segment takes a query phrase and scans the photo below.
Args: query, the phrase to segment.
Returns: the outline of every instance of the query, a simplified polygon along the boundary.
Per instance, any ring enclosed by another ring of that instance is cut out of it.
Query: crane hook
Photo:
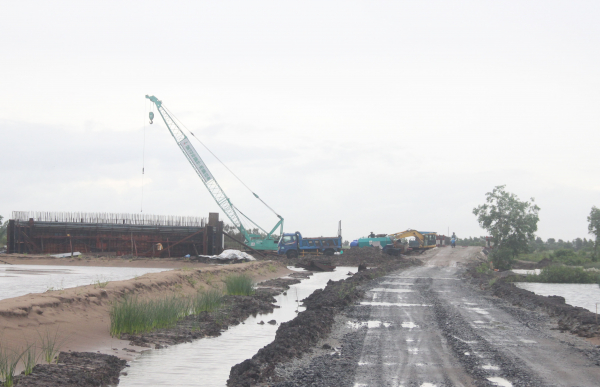
[[[151,124],[153,124],[154,114],[153,112],[149,112],[150,125]]]

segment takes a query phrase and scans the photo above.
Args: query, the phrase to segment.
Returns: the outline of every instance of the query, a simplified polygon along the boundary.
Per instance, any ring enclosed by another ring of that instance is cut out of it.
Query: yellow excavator
[[[415,241],[409,241],[408,246],[414,249],[430,249],[436,247],[436,242],[437,232],[431,232],[419,231],[415,230],[409,229],[404,231],[387,235],[393,242],[393,248],[401,248],[405,245],[402,244],[402,239],[410,237],[415,237]]]

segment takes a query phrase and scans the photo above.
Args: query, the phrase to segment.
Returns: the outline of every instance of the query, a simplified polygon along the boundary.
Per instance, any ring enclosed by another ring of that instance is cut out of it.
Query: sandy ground
[[[149,273],[130,280],[110,282],[103,287],[96,285],[90,285],[36,294],[30,294],[0,301],[0,339],[3,345],[9,348],[18,349],[30,344],[40,342],[40,335],[44,337],[48,331],[52,335],[57,335],[61,350],[96,352],[116,355],[129,361],[136,354],[129,350],[140,351],[148,348],[130,346],[127,341],[117,339],[110,336],[109,331],[110,322],[109,309],[112,302],[127,294],[134,294],[148,298],[177,294],[183,295],[195,293],[199,290],[224,286],[222,279],[233,273],[246,273],[251,275],[257,282],[286,275],[291,272],[284,264],[274,261],[257,261],[232,265],[211,265],[169,260],[135,260],[124,265],[119,258],[104,261],[104,266],[131,266],[131,262],[138,265],[133,267],[174,267],[179,269],[158,273]],[[59,265],[74,265],[70,259],[27,258],[5,257],[0,258],[8,263],[48,264],[49,261]]]

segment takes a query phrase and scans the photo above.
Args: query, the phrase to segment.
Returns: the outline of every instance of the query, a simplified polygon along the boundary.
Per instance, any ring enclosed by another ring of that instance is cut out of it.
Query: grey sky
[[[483,235],[471,211],[495,185],[504,184],[523,199],[534,197],[541,208],[538,234],[543,238],[588,237],[586,217],[592,205],[600,205],[599,108],[600,94],[600,3],[591,1],[417,2],[366,2],[344,1],[310,2],[242,1],[212,2],[193,1],[155,2],[5,1],[0,12],[0,131],[2,138],[0,213],[7,218],[13,210],[140,212],[143,133],[149,106],[144,94],[154,94],[252,188],[286,219],[286,230],[312,235],[333,235],[341,218],[346,240],[370,233],[391,233],[410,228],[456,232],[459,236]],[[146,129],[146,169],[143,207],[145,213],[205,216],[218,208],[173,141],[160,119]],[[198,144],[197,149],[234,203],[266,228],[277,221]]]

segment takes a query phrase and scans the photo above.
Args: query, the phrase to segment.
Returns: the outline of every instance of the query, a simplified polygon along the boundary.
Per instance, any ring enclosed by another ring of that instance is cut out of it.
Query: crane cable
[[[243,185],[260,201],[270,210],[278,217],[281,218],[279,214],[260,198],[257,194],[253,192],[251,188],[247,185],[228,167],[200,140],[196,137],[194,133],[185,126],[172,112],[163,105],[162,106],[167,112],[171,116],[179,122],[201,145],[221,163],[239,182]]]
[[[146,131],[146,120],[144,117],[143,135],[143,139],[142,160],[142,176],[141,197],[141,201],[140,212],[143,212],[143,203],[144,185],[145,163],[145,153]],[[147,111],[147,101],[145,101],[144,111]]]

